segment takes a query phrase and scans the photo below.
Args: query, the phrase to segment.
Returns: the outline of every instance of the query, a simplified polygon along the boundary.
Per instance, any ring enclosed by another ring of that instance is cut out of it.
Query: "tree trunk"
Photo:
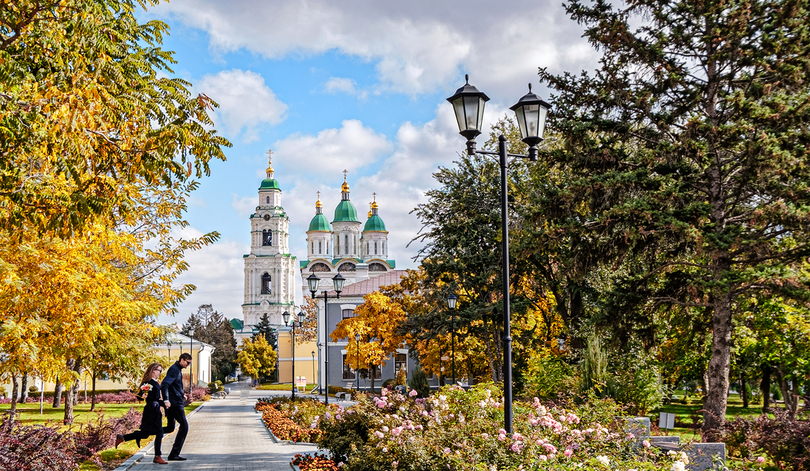
[[[91,401],[91,405],[90,410],[91,412],[95,410],[96,400],[96,380],[97,374],[95,370],[94,369],[92,376],[92,386]]]
[[[783,397],[785,408],[791,419],[796,419],[798,408],[798,395],[794,394],[795,390],[795,381],[792,389],[788,384],[788,381],[785,376],[782,366],[777,366],[773,369],[777,379],[778,385]]]
[[[61,404],[61,400],[63,389],[63,385],[57,377],[55,387],[53,404],[53,408],[58,408]]]
[[[71,359],[66,363],[69,369],[77,373],[74,380],[71,384],[68,394],[65,401],[65,410],[63,422],[66,425],[72,424],[74,420],[74,406],[77,400],[79,387],[79,382],[78,378],[81,371],[81,363],[79,360]]]
[[[772,369],[770,365],[766,363],[761,364],[762,378],[760,384],[760,390],[763,397],[763,404],[762,411],[765,412],[770,408],[770,393],[771,377]]]
[[[20,386],[20,390],[21,396],[20,403],[25,404],[28,399],[28,377],[27,373],[22,375]]]
[[[703,415],[704,421],[702,432],[705,441],[714,441],[715,435],[723,427],[727,407],[729,386],[730,360],[732,327],[731,318],[731,293],[724,293],[722,297],[715,303],[712,315],[712,353],[707,372],[708,376],[707,392]]]
[[[749,407],[749,400],[747,392],[747,386],[745,374],[743,371],[740,375],[741,389],[741,395],[744,409]]]
[[[12,384],[11,401],[9,411],[12,412],[16,412],[18,397],[19,391],[18,386],[17,379],[16,375],[12,374],[11,377]]]
[[[377,365],[372,365],[370,371],[370,385],[371,393],[375,392],[374,391],[374,387],[376,374]]]

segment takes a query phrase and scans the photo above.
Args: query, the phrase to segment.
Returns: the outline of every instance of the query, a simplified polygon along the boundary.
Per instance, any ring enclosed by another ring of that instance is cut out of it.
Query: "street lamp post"
[[[312,358],[312,379],[315,380],[315,351],[313,351],[311,352]]]
[[[282,315],[285,325],[291,327],[291,345],[292,367],[292,389],[291,398],[294,402],[295,396],[296,385],[295,370],[295,331],[296,323],[294,319],[290,324],[290,313],[286,310]],[[303,311],[299,311],[298,316],[298,326],[300,327],[303,323],[305,319],[305,315]]]
[[[456,385],[455,358],[455,312],[457,300],[458,299],[456,295],[451,293],[447,298],[447,303],[450,310],[452,314],[452,329],[451,333],[452,357],[452,384]]]
[[[360,346],[359,348],[360,334],[356,332],[355,337],[357,349],[357,360],[356,379],[357,385],[356,389],[359,394],[360,380]]]
[[[194,358],[193,360],[194,355],[193,348],[193,337],[195,330],[193,326],[189,326],[190,348],[190,353],[192,357],[192,362],[190,366],[190,382],[189,393],[191,398],[193,398],[194,379],[193,370]]]
[[[507,192],[507,157],[527,158],[531,161],[536,161],[538,153],[537,146],[542,141],[545,122],[550,105],[531,92],[531,84],[529,84],[529,92],[510,108],[515,112],[523,142],[530,146],[528,155],[506,153],[506,139],[503,135],[499,136],[498,152],[476,151],[475,139],[481,132],[485,102],[490,99],[470,84],[466,75],[466,83],[447,99],[453,106],[459,127],[460,134],[467,139],[467,155],[481,154],[499,156],[500,165],[502,229],[502,255],[503,299],[504,303],[503,314],[504,410],[504,427],[507,432],[512,433],[512,373],[511,369],[512,353],[510,326],[510,289]]]
[[[345,278],[339,273],[332,278],[334,291],[336,292],[336,296],[330,297],[325,289],[322,293],[324,302],[324,334],[327,335],[328,324],[327,320],[328,316],[327,299],[331,298],[335,299],[339,299],[344,286]],[[324,403],[328,406],[328,340],[325,336],[324,341],[324,369],[325,395]],[[315,299],[320,278],[313,273],[307,279],[308,287],[313,299]]]

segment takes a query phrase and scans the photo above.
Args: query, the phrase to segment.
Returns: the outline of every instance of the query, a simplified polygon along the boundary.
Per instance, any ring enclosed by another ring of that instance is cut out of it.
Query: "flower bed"
[[[315,453],[314,455],[308,455],[296,454],[291,463],[302,471],[336,471],[340,469],[335,462],[323,455]]]
[[[291,401],[287,398],[274,398],[270,399],[259,399],[254,409],[262,413],[262,419],[265,425],[277,439],[298,442],[314,442],[320,438],[321,430],[316,426],[321,415],[328,414],[326,406],[316,401],[311,400]]]
[[[317,444],[328,451],[343,471],[360,471],[385,469],[421,471],[446,469],[451,470],[571,470],[683,470],[689,461],[684,453],[665,454],[653,447],[648,447],[626,431],[626,421],[615,418],[623,412],[612,401],[592,399],[583,405],[568,409],[542,404],[536,399],[530,403],[515,401],[514,406],[514,433],[507,433],[503,428],[503,407],[500,390],[494,384],[480,384],[467,391],[457,387],[447,387],[427,399],[415,399],[399,394],[384,391],[381,397],[358,396],[358,405],[346,410],[338,409],[334,415],[322,415],[318,422],[323,433]]]

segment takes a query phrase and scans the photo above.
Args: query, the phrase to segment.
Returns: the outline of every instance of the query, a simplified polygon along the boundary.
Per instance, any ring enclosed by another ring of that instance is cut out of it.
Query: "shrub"
[[[613,371],[608,378],[606,390],[607,394],[618,402],[627,406],[629,414],[640,415],[645,415],[651,410],[660,406],[666,394],[665,387],[661,382],[658,366],[653,357],[639,348],[633,347],[629,352],[618,357],[612,366]]]
[[[787,412],[776,410],[770,410],[775,415],[772,420],[766,415],[762,415],[753,420],[739,417],[726,422],[723,433],[722,438],[729,448],[730,454],[744,458],[753,458],[754,454],[764,452],[778,465],[780,469],[791,468],[795,470],[810,470],[810,421],[807,416],[800,419],[793,419]]]
[[[45,426],[21,426],[18,421],[11,419],[8,414],[4,414],[0,426],[0,470],[29,471],[73,470],[78,468],[77,456],[75,452],[74,442],[69,431],[60,432],[53,428]]]
[[[297,466],[302,471],[337,471],[340,469],[336,463],[332,460],[323,455],[316,453],[312,455],[308,455],[296,454],[292,461],[292,465]]]
[[[336,408],[331,407],[327,410],[327,406],[316,400],[309,398],[297,398],[294,402],[287,397],[278,397],[258,399],[255,409],[262,412],[263,421],[268,429],[279,439],[297,442],[314,442],[319,437],[321,432],[317,427],[317,422],[321,415],[325,415]]]
[[[430,387],[425,373],[421,366],[417,364],[412,373],[411,379],[408,384],[411,389],[415,389],[421,398],[427,398],[430,394]]]
[[[527,366],[527,373],[524,379],[524,397],[537,397],[542,400],[553,400],[561,396],[569,396],[576,388],[577,381],[575,368],[565,362],[563,358],[556,356],[545,350],[539,350],[532,353]]]
[[[29,393],[37,393],[39,391],[37,386],[35,385],[33,385],[29,387]]]

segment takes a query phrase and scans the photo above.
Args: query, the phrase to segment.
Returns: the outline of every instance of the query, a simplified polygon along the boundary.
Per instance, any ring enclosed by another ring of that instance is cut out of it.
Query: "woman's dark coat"
[[[160,385],[156,380],[151,379],[145,384],[149,384],[153,387],[146,395],[140,430],[146,432],[153,434],[157,433],[162,430],[162,417],[161,408],[164,404],[161,396]]]

